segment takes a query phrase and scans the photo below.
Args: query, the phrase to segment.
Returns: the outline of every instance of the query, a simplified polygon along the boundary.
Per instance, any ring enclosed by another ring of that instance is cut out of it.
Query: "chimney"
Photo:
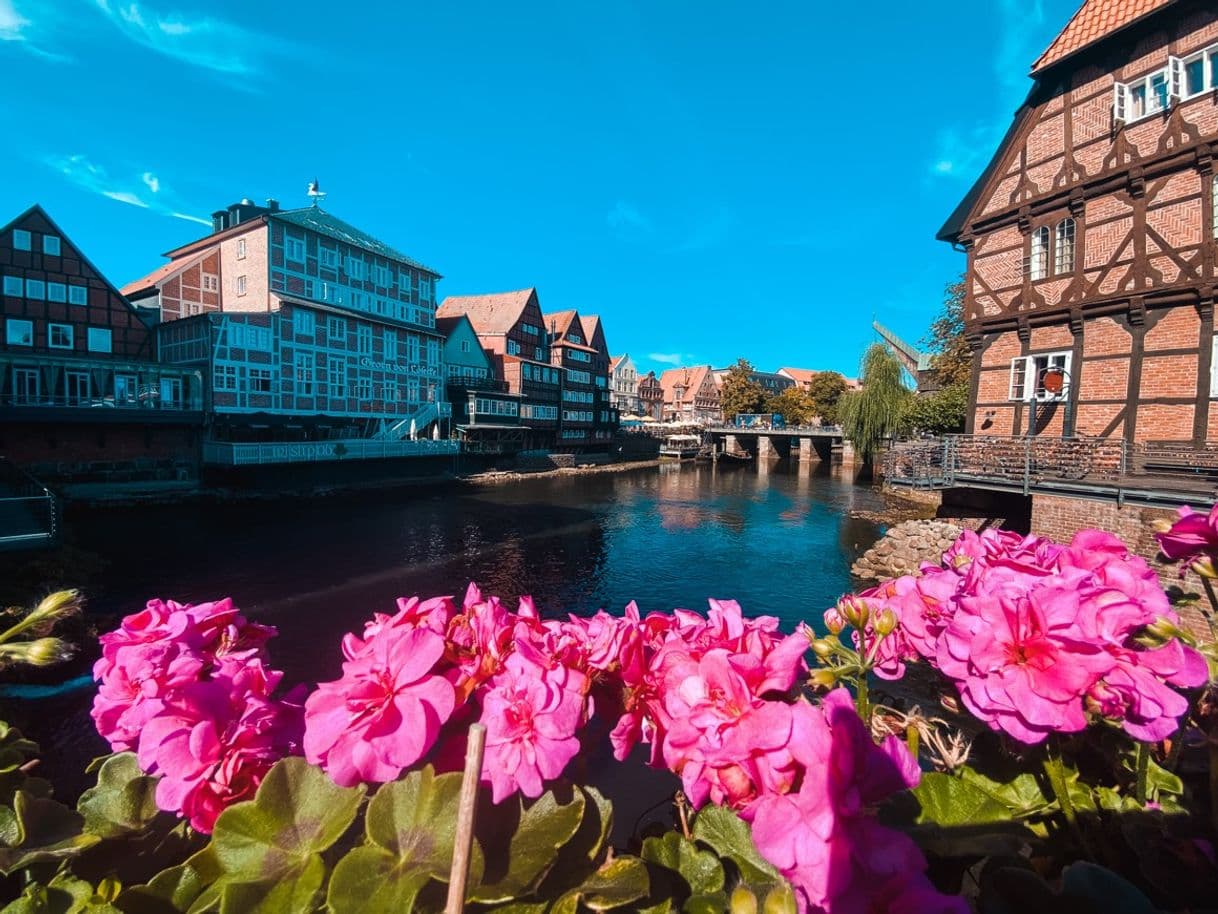
[[[279,202],[273,198],[267,198],[266,203],[266,207],[268,211],[273,213],[279,211]]]

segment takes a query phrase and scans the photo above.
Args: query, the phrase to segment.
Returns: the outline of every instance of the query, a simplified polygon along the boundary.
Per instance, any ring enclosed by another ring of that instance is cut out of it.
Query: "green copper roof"
[[[932,365],[932,355],[921,351],[898,337],[890,330],[877,322],[873,321],[873,328],[881,337],[896,353],[906,368],[912,374],[930,369]]]
[[[389,259],[403,263],[441,278],[437,272],[320,208],[314,206],[293,210],[279,211],[267,214],[269,218],[313,231],[338,241],[360,248]]]

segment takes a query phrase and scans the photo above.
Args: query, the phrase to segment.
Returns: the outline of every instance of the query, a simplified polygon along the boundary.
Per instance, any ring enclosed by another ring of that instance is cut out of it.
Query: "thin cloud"
[[[682,353],[672,353],[652,352],[647,355],[648,359],[654,362],[677,366],[687,359]]]
[[[25,31],[31,23],[19,13],[11,0],[0,0],[0,40],[7,41],[26,41]]]
[[[720,207],[717,211],[697,224],[684,240],[675,246],[674,250],[678,252],[696,252],[719,246],[729,238],[736,223],[734,212],[725,207]]]
[[[106,168],[93,162],[86,155],[77,154],[66,156],[47,156],[43,162],[73,184],[87,191],[98,194],[111,200],[182,220],[210,226],[211,221],[181,211],[180,206],[168,202],[162,193],[163,187],[158,179],[150,170],[139,173],[128,179],[115,178],[110,175]]]
[[[625,237],[635,237],[652,234],[654,230],[654,225],[637,207],[623,200],[617,200],[614,205],[606,215],[606,221],[609,227],[619,235]]]
[[[997,89],[992,115],[972,124],[951,124],[937,132],[933,155],[927,169],[928,176],[933,179],[975,179],[1005,133],[1011,114],[1023,100],[1032,84],[1027,75],[1031,62],[1043,48],[1045,17],[1043,0],[996,0],[998,42],[993,55],[992,80]]]
[[[161,13],[138,2],[112,2],[108,0],[95,0],[96,6],[109,22],[131,41],[164,56],[226,76],[256,76],[264,72],[266,55],[273,53],[282,53],[287,47],[277,39],[250,31],[234,23],[204,15],[191,17],[176,13]]]
[[[47,33],[54,31],[61,17],[55,10],[44,4],[38,7],[38,20],[31,19],[30,8],[33,4],[23,0],[19,7],[15,0],[0,0],[0,42],[7,42],[45,60],[56,62],[66,62],[72,60],[67,54],[49,49],[46,42]]]

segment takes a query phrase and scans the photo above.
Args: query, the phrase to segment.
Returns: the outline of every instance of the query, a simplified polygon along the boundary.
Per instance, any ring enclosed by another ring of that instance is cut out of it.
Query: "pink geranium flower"
[[[488,727],[481,780],[491,783],[493,802],[498,803],[518,791],[527,797],[541,796],[545,783],[560,776],[568,763],[579,751],[578,730],[585,720],[585,693],[588,681],[584,674],[558,664],[551,664],[527,644],[520,644],[504,663],[503,667],[488,683],[482,695],[482,722]]]
[[[445,640],[430,629],[383,626],[367,642],[343,645],[351,649],[340,680],[321,684],[305,703],[304,749],[307,760],[324,768],[336,783],[346,787],[362,782],[384,782],[396,779],[406,767],[419,760],[434,744],[441,728],[457,706],[453,683],[435,671],[445,652]]]
[[[1166,529],[1155,534],[1163,554],[1169,561],[1178,562],[1189,568],[1203,562],[1212,568],[1218,555],[1218,503],[1206,514],[1195,512],[1188,506],[1180,506],[1177,520]]]

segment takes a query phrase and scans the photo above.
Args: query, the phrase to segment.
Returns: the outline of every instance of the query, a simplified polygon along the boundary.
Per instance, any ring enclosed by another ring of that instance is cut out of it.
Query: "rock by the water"
[[[962,532],[962,528],[949,522],[931,519],[905,521],[889,529],[883,537],[854,563],[851,570],[856,577],[866,580],[884,580],[915,572],[923,562],[937,562],[944,551],[952,545]]]

